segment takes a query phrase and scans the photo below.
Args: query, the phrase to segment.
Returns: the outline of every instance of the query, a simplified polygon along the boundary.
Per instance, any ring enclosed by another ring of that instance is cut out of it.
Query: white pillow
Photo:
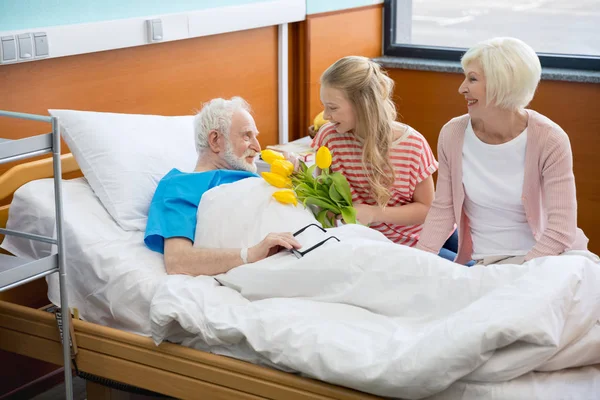
[[[159,180],[174,167],[188,173],[194,169],[197,158],[194,142],[193,116],[180,116],[170,117],[164,116],[108,113],[66,110],[49,110],[50,115],[58,117],[62,130],[62,136],[69,147],[89,184],[109,213],[123,229],[145,231],[149,206]]]

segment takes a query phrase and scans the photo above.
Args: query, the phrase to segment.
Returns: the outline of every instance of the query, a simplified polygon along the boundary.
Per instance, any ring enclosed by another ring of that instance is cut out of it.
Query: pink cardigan
[[[560,254],[568,250],[586,250],[588,241],[582,230],[577,227],[577,206],[575,182],[572,167],[572,153],[568,136],[557,124],[544,116],[532,110],[527,110],[529,115],[522,202],[529,225],[537,242],[525,257],[526,261],[537,257]],[[435,199],[428,214],[418,243],[416,247],[437,254],[454,227],[454,223],[458,223],[459,246],[456,262],[463,264],[471,260],[472,250],[472,241],[468,219],[463,211],[463,205],[465,196],[462,181],[462,152],[465,132],[469,119],[469,115],[464,115],[451,120],[442,128],[438,143],[438,155],[439,167]]]

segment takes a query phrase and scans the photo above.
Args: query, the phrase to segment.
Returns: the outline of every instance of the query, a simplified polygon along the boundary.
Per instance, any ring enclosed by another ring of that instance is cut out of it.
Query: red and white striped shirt
[[[437,170],[438,164],[428,143],[422,135],[411,127],[406,126],[408,132],[393,143],[390,149],[390,156],[395,174],[395,181],[391,191],[391,197],[386,206],[391,207],[400,206],[413,202],[413,195],[417,184],[423,181]],[[332,152],[332,161],[331,170],[335,172],[341,172],[348,180],[352,193],[353,204],[377,205],[376,201],[372,194],[365,170],[362,163],[362,143],[350,133],[338,133],[330,122],[321,127],[312,142],[312,146],[315,150],[324,145]],[[369,226],[381,232],[393,242],[413,247],[418,241],[422,225],[403,226],[387,223],[378,223]]]

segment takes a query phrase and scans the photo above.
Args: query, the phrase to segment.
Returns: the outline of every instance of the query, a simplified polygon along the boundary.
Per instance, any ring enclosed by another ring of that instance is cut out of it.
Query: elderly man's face
[[[250,113],[245,110],[238,110],[233,113],[228,142],[224,144],[226,149],[222,154],[224,159],[231,168],[235,170],[243,170],[256,173],[257,169],[255,162],[255,157],[261,150],[257,137],[259,133],[256,126],[255,122]]]

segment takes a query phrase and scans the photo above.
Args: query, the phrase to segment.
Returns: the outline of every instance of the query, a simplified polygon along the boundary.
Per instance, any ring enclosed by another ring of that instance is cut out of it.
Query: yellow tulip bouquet
[[[294,166],[290,161],[286,160],[282,154],[268,149],[261,152],[262,159],[270,165],[270,172],[261,172],[262,177],[271,185],[281,189],[273,193],[273,197],[278,201],[284,204],[292,204],[296,207],[299,199],[304,206],[308,206],[324,228],[330,228],[336,226],[336,221],[340,216],[346,224],[356,224],[356,211],[353,205],[350,187],[344,175],[338,172],[330,173],[329,168],[332,162],[332,155],[327,147],[322,146],[317,151],[315,164],[308,168],[304,162],[299,161],[300,169],[294,172]],[[318,176],[314,177],[315,167],[319,167],[322,171]]]

